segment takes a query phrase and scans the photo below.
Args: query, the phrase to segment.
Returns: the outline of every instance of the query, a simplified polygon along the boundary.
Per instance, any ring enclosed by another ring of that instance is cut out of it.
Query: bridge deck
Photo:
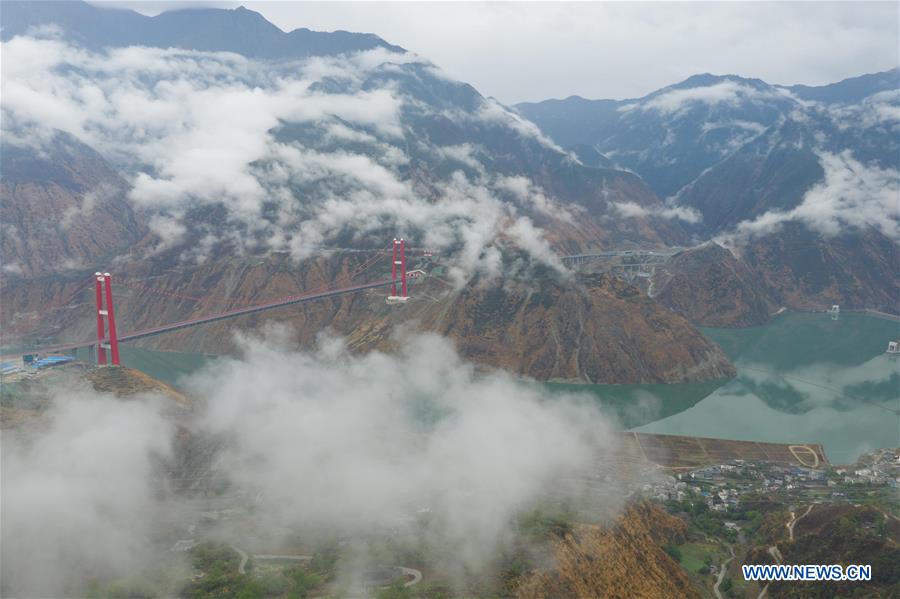
[[[260,312],[280,307],[308,302],[390,285],[394,283],[401,284],[400,279],[387,279],[379,281],[303,295],[293,296],[253,306],[228,311],[142,330],[118,336],[119,342],[131,341],[145,338],[168,332]],[[32,350],[27,353],[55,353],[90,347],[97,345],[98,341],[94,340],[55,345]]]

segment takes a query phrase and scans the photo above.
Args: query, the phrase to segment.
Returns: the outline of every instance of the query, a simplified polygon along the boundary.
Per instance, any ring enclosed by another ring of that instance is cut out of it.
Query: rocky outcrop
[[[772,308],[766,296],[761,278],[728,250],[714,243],[690,249],[675,256],[667,263],[665,271],[660,270],[654,277],[655,299],[697,325],[715,327],[745,327],[763,324],[768,321]]]
[[[167,384],[160,381],[140,371],[122,366],[118,367],[92,368],[86,372],[85,376],[95,390],[101,392],[112,393],[120,397],[130,397],[143,394],[152,394],[165,397],[184,409],[192,406],[192,401],[186,395]]]
[[[802,311],[822,311],[837,303],[844,309],[870,309],[897,314],[897,299],[900,294],[900,245],[875,229],[845,233],[839,237],[823,238],[800,225],[787,225],[784,230],[751,240],[740,246],[738,256],[718,245],[711,243],[679,253],[653,275],[653,295],[659,302],[687,318],[695,325],[718,327],[746,327],[765,323],[771,314],[782,307]]]
[[[788,225],[784,231],[757,239],[741,250],[742,260],[758,274],[766,291],[778,305],[799,310],[824,310],[835,304],[854,309],[868,308],[897,314],[900,292],[900,245],[873,227],[863,231],[851,231],[835,237],[824,238],[799,225]]]
[[[519,599],[582,598],[649,598],[657,599],[698,597],[685,572],[663,549],[664,544],[683,541],[688,527],[684,522],[648,502],[640,502],[629,506],[617,520],[608,526],[588,525],[577,525],[554,544],[555,570],[539,571],[525,577],[518,589]]]
[[[565,280],[549,277],[524,284],[499,284],[483,287],[476,283],[461,291],[428,327],[454,340],[463,355],[475,361],[544,380],[560,380],[587,383],[661,383],[719,379],[734,376],[735,371],[718,346],[706,339],[683,318],[664,309],[633,286],[606,274],[594,274]]]

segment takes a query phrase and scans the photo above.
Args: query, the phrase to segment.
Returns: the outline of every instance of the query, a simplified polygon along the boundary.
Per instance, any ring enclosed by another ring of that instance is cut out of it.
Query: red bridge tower
[[[405,253],[405,240],[394,238],[393,243],[392,271],[391,278],[392,283],[391,290],[391,295],[387,297],[387,303],[391,304],[407,302],[409,298],[407,292],[407,275]],[[398,266],[400,271],[401,294],[397,295]]]
[[[96,272],[95,277],[95,292],[97,308],[97,334],[98,338],[97,349],[97,365],[107,365],[107,356],[106,349],[110,350],[112,365],[120,365],[120,361],[112,294],[110,273],[104,273]],[[105,331],[107,327],[109,335],[108,339]]]

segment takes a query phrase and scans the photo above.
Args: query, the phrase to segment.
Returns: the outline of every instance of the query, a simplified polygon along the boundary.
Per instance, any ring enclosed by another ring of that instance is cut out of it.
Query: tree
[[[725,578],[720,585],[720,589],[723,593],[730,594],[733,587],[733,583],[731,578]]]
[[[682,553],[676,545],[670,543],[664,546],[664,551],[671,557],[676,561],[680,563],[682,560]]]

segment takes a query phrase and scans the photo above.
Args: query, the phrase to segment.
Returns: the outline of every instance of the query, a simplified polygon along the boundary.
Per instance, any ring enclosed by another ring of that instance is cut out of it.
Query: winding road
[[[791,516],[791,520],[785,525],[789,533],[789,540],[792,541],[794,540],[794,528],[797,522],[804,517],[809,514],[814,504],[810,504],[805,512],[800,516],[795,518],[794,511],[790,512]]]
[[[723,599],[719,588],[724,579],[729,563],[735,558],[735,554],[731,545],[727,545],[732,556],[726,560],[721,564],[716,582],[713,589],[717,599]]]
[[[791,518],[785,525],[789,536],[789,541],[793,542],[794,538],[794,528],[797,523],[811,512],[814,504],[810,504],[804,513],[797,517],[794,511],[789,511]],[[784,559],[776,544],[769,547],[768,552],[773,558],[777,564],[783,563]],[[760,592],[757,597],[757,599],[762,599],[766,596],[769,585],[768,582]]]

